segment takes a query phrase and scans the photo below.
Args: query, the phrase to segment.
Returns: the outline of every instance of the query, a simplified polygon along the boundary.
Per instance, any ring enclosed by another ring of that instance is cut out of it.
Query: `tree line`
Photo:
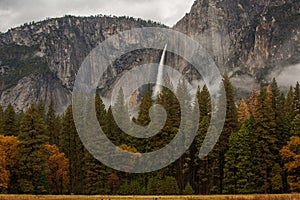
[[[119,91],[115,104],[107,109],[98,93],[95,98],[96,114],[100,125],[107,136],[117,147],[133,152],[150,152],[159,149],[168,144],[177,133],[180,125],[181,111],[177,97],[185,97],[185,105],[192,114],[196,100],[200,109],[198,129],[196,136],[191,146],[180,158],[170,165],[158,171],[142,174],[133,174],[117,171],[104,165],[97,160],[86,150],[77,133],[73,118],[72,109],[70,105],[63,115],[56,115],[54,109],[54,100],[47,106],[41,101],[36,105],[32,105],[26,112],[16,113],[11,103],[4,111],[0,106],[0,193],[45,194],[155,194],[240,194],[263,193],[279,193],[300,192],[300,87],[298,83],[290,89],[287,95],[281,92],[275,80],[269,85],[261,84],[259,90],[254,86],[246,99],[241,98],[237,106],[233,88],[229,78],[225,73],[223,83],[226,94],[226,115],[224,127],[218,142],[208,156],[201,159],[197,156],[207,132],[211,120],[212,104],[210,95],[207,87],[197,88],[196,99],[192,99],[185,82],[180,82],[175,90],[176,94],[172,93],[169,89],[163,88],[155,103],[161,104],[165,108],[167,115],[166,123],[159,133],[147,139],[135,138],[124,133],[118,126],[113,117],[113,108],[118,113],[125,123],[132,121],[138,125],[147,126],[150,122],[149,110],[154,103],[151,94],[151,87],[148,86],[142,98],[136,117],[130,118],[123,91]],[[172,88],[171,82],[167,80],[167,84]],[[133,163],[128,163],[129,168]]]

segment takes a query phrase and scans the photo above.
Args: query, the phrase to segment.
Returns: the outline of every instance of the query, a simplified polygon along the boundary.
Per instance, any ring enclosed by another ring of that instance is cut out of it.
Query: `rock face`
[[[222,71],[226,70],[235,77],[236,82],[239,80],[252,79],[253,84],[256,81],[269,81],[270,75],[275,71],[279,72],[287,66],[296,64],[300,62],[300,1],[296,0],[201,0],[197,0],[192,7],[191,11],[175,25],[174,29],[182,32],[192,37],[199,42],[208,51]]]
[[[227,71],[233,77],[233,81],[242,92],[244,84],[249,89],[249,85],[262,80],[269,81],[272,72],[280,72],[288,66],[300,63],[300,0],[196,0],[189,13],[172,28],[188,35],[198,41],[210,54],[222,72]],[[123,31],[146,26],[163,26],[155,23],[124,17],[80,17],[66,16],[62,18],[49,19],[41,22],[23,25],[0,35],[0,62],[1,102],[4,107],[11,102],[19,111],[24,110],[32,103],[37,103],[40,99],[44,99],[46,104],[49,103],[50,97],[56,98],[56,111],[61,113],[70,102],[72,89],[77,71],[83,60],[94,47],[108,37]],[[114,63],[107,72],[104,79],[100,82],[99,87],[103,93],[109,93],[114,82],[128,70],[133,67],[142,64],[159,62],[160,51],[150,50],[133,52],[123,56]],[[173,55],[167,53],[166,62],[169,66],[174,66],[187,75],[188,78],[198,77],[187,63]]]
[[[19,80],[16,86],[3,92],[1,97],[2,102],[11,102],[18,111],[25,110],[30,107],[31,104],[37,103],[38,99],[45,99],[49,102],[52,97],[55,102],[57,111],[59,112],[64,111],[67,107],[69,102],[71,102],[71,92],[65,87],[61,83],[57,77],[53,77],[53,75],[49,73],[41,73],[37,74],[32,74],[23,78]]]
[[[3,72],[0,78],[3,86],[10,85],[10,87],[2,87],[1,94],[1,102],[4,107],[10,103],[14,105],[17,111],[26,110],[31,103],[37,103],[41,98],[48,105],[51,95],[55,100],[56,111],[60,113],[63,112],[67,105],[70,104],[72,87],[74,82],[76,73],[84,59],[95,46],[110,36],[126,30],[148,26],[158,26],[159,24],[144,20],[122,17],[108,17],[104,16],[90,17],[79,17],[67,16],[62,18],[52,19],[36,23],[28,24],[12,29],[5,33],[0,35],[0,67]],[[41,73],[41,70],[34,74],[30,73],[22,73],[18,80],[12,80],[11,75],[21,68],[24,63],[15,63],[11,57],[5,54],[7,49],[10,49],[15,60],[22,60],[23,56],[33,58],[25,61],[30,64],[34,57],[39,57],[46,63],[44,67],[47,72]],[[111,68],[106,75],[108,83],[105,82],[101,84],[109,87],[109,81],[111,82],[117,74],[124,70],[127,65],[118,65]],[[29,54],[22,52],[23,48],[29,48],[33,53]],[[13,46],[13,48],[7,48],[9,46]],[[9,83],[16,82],[13,84]]]

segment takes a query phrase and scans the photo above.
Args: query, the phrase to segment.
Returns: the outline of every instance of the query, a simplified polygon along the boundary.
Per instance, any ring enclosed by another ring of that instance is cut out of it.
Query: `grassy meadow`
[[[100,195],[91,196],[79,195],[0,195],[0,200],[300,200],[300,194],[277,194],[273,195],[210,195],[208,196],[202,195],[172,196],[150,196],[152,195],[146,196],[122,196]]]

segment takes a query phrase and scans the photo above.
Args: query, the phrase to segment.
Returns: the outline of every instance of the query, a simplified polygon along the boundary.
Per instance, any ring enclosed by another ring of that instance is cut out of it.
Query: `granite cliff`
[[[222,72],[227,71],[232,76],[232,80],[237,87],[240,94],[245,91],[245,87],[263,80],[268,82],[274,73],[279,73],[289,66],[300,63],[300,2],[295,0],[195,0],[190,12],[183,17],[173,28],[188,35],[198,41],[210,54]],[[165,26],[149,21],[124,17],[109,17],[105,16],[83,17],[66,16],[62,18],[48,19],[40,22],[27,24],[11,29],[7,32],[0,35],[1,103],[5,106],[9,103],[13,104],[18,111],[26,109],[32,103],[37,103],[41,98],[48,104],[51,97],[55,98],[57,112],[62,112],[70,102],[72,88],[76,73],[86,55],[100,42],[112,35],[123,31],[146,26]],[[155,50],[144,50],[125,55],[114,63],[99,86],[103,93],[108,93],[115,80],[132,67],[145,63],[158,62],[160,52]],[[190,78],[197,76],[186,62],[171,54],[167,54],[166,60],[167,64],[178,68]]]
[[[289,66],[300,63],[300,2],[296,0],[211,0],[199,0],[194,2],[190,12],[175,25],[174,29],[182,32],[192,37],[199,42],[206,48],[221,70],[229,72],[238,88],[242,90],[244,85],[249,88],[249,84],[257,83],[263,80],[267,82],[274,76]]]
[[[47,105],[51,98],[55,98],[55,103],[56,111],[60,113],[64,111],[66,107],[71,101],[71,93],[76,73],[84,59],[95,46],[110,36],[126,30],[148,26],[164,26],[154,22],[126,17],[109,17],[105,16],[83,17],[66,16],[61,18],[50,19],[36,23],[25,24],[0,35],[0,65],[1,73],[0,78],[2,86],[1,89],[1,102],[4,107],[11,103],[18,111],[25,110],[33,103],[44,100]],[[127,63],[121,62],[110,68],[106,75],[106,80],[101,83],[104,88],[108,88],[113,81],[116,75],[120,73],[130,64],[134,64],[136,58],[132,58],[127,54]],[[158,57],[152,54],[144,54],[146,60],[151,60],[153,56]]]

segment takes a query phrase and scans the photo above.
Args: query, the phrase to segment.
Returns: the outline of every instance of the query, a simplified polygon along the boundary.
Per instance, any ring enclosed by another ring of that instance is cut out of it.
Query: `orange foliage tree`
[[[8,188],[9,178],[9,173],[7,169],[6,168],[6,157],[4,149],[0,144],[0,175],[1,173],[0,178],[0,191],[4,189],[7,189]]]
[[[68,171],[69,167],[69,160],[65,157],[64,153],[59,152],[58,146],[54,145],[46,144],[46,147],[48,155],[47,161],[49,169],[46,173],[47,173],[47,176],[51,190],[51,193],[57,194],[61,194],[65,192],[69,183]]]
[[[256,119],[257,117],[257,110],[259,102],[258,101],[258,97],[259,95],[255,85],[253,85],[252,90],[249,96],[248,101],[248,108],[251,115]]]
[[[248,106],[243,98],[240,101],[240,103],[238,109],[238,121],[240,125],[245,121],[249,119],[250,117],[250,113],[248,107]]]
[[[288,161],[287,162],[284,167],[286,168],[289,173],[288,180],[288,182],[290,186],[290,190],[293,192],[299,192],[300,190],[300,137],[296,136],[292,137],[291,138],[291,139],[286,146],[283,147],[280,151],[281,154],[284,160]]]
[[[9,186],[10,170],[12,168],[16,161],[15,156],[17,151],[17,147],[18,141],[16,137],[12,136],[6,136],[0,135],[0,191],[6,190]]]

